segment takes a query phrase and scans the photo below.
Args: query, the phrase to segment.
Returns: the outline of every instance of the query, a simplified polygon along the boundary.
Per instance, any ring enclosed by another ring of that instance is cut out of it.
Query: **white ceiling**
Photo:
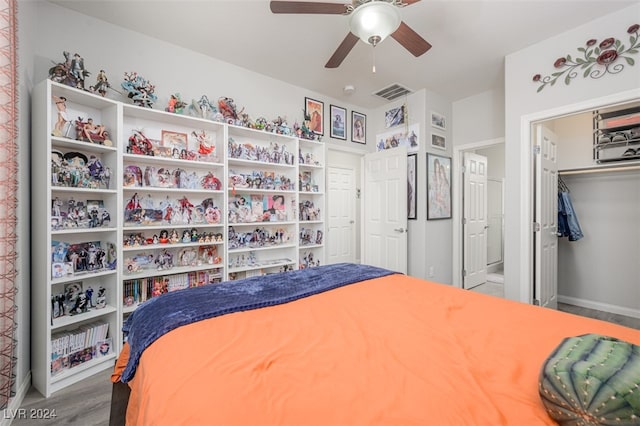
[[[50,0],[55,3],[87,15],[167,41],[244,68],[359,106],[374,108],[387,102],[371,94],[393,83],[398,83],[414,91],[424,88],[440,94],[453,101],[503,85],[504,56],[611,12],[638,3],[638,0],[424,0],[401,9],[402,19],[434,47],[420,58],[415,58],[390,37],[375,48],[376,74],[372,73],[373,48],[361,42],[356,45],[339,68],[325,70],[324,65],[348,32],[348,17],[340,15],[309,15],[271,14],[268,0],[198,0],[194,1],[146,0]],[[356,90],[349,96],[342,91],[346,85],[354,85]],[[323,0],[334,3],[348,3],[348,0]]]

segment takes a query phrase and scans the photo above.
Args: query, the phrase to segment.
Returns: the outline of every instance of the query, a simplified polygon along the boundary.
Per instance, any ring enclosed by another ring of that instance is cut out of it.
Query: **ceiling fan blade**
[[[345,38],[339,46],[326,64],[324,68],[337,68],[343,61],[358,41],[359,39],[357,36],[350,32],[349,32]]]
[[[286,13],[297,14],[347,14],[347,5],[338,3],[316,2],[288,1],[270,1],[270,8],[273,13],[288,14]]]
[[[400,26],[391,36],[417,58],[429,50],[432,46],[418,34],[406,24],[402,21]]]

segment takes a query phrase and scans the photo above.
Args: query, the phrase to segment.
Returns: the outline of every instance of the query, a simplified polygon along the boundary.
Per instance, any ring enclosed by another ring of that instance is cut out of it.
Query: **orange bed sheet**
[[[131,390],[127,418],[127,425],[554,425],[538,397],[538,377],[543,362],[564,337],[590,333],[604,334],[640,344],[640,331],[552,310],[505,300],[401,275],[392,275],[350,285],[282,305],[226,315],[178,328],[158,339],[143,354],[135,376],[129,383]],[[126,345],[113,374],[115,379],[126,362]]]

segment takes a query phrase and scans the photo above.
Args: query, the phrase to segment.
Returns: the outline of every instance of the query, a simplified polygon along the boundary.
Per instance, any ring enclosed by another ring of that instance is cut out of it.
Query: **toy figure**
[[[104,125],[94,124],[93,119],[88,117],[86,123],[80,116],[76,121],[76,139],[82,141],[87,141],[93,143],[98,143],[102,145],[111,146],[111,142],[108,138],[108,134]]]
[[[96,303],[96,308],[105,308],[106,306],[106,289],[102,286],[100,286],[97,294]]]
[[[107,89],[113,89],[108,81],[105,71],[102,68],[96,76],[96,83],[94,86],[90,86],[90,90],[93,92],[97,92],[103,97],[107,94]]]
[[[65,127],[69,121],[67,116],[66,107],[66,98],[53,95],[53,98],[56,106],[57,112],[57,120],[54,127],[54,131],[52,133],[53,136],[65,136]]]
[[[92,287],[89,286],[85,291],[87,302],[88,307],[94,307],[93,301],[92,299],[93,291]]]
[[[174,95],[171,95],[169,100],[168,102],[168,106],[164,109],[168,112],[180,114],[182,114],[184,110],[184,108],[187,104],[181,100],[179,92]]]
[[[129,73],[125,72],[125,79],[121,84],[122,88],[128,92],[128,97],[133,100],[134,104],[143,107],[151,108],[158,97],[154,94],[155,88],[150,82],[135,72]]]
[[[236,124],[239,116],[244,110],[244,108],[238,112],[234,101],[232,98],[224,97],[220,97],[218,100],[218,107],[223,116],[225,120],[228,124]]]
[[[64,51],[63,54],[65,61],[57,64],[49,69],[49,78],[53,81],[84,90],[85,89],[84,82],[85,78],[91,74],[84,69],[84,61],[77,52],[75,53],[72,60],[68,51]]]
[[[192,102],[188,109],[191,116],[195,116],[206,119],[213,119],[214,114],[219,113],[215,105],[211,103],[206,95],[202,95],[199,101],[192,100]],[[215,121],[220,121],[219,119]]]

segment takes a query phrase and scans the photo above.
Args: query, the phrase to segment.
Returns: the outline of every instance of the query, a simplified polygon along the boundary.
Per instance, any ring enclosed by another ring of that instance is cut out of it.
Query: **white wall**
[[[482,141],[495,139],[504,137],[505,128],[504,115],[504,91],[502,87],[495,90],[486,91],[470,97],[456,101],[452,106],[452,111],[455,118],[456,125],[453,129],[453,144],[457,146]]]
[[[593,121],[591,112],[586,112],[565,117],[549,122],[558,139],[557,164],[559,170],[563,170],[586,167],[593,164]]]
[[[560,239],[558,262],[558,296],[560,301],[640,318],[640,202],[640,171],[622,172],[613,172],[572,175],[562,177],[570,190],[572,203],[585,237],[575,242],[569,242],[566,238]]]
[[[535,74],[547,75],[554,72],[553,64],[557,58],[569,54],[575,56],[578,47],[584,46],[585,42],[591,38],[602,40],[608,37],[616,37],[628,43],[627,28],[640,21],[640,3],[606,16],[507,56],[505,62],[505,132],[506,144],[505,251],[505,296],[510,299],[531,302],[531,279],[532,275],[531,252],[532,245],[531,240],[531,149],[529,121],[549,118],[569,108],[586,110],[595,107],[594,103],[605,103],[609,100],[624,97],[640,96],[640,74],[637,63],[640,58],[636,57],[636,66],[627,66],[621,73],[606,75],[599,79],[583,78],[581,74],[566,86],[562,81],[537,93],[538,84],[531,80]]]
[[[450,101],[437,93],[423,89],[383,107],[376,109],[373,113],[377,127],[370,127],[371,136],[391,130],[384,127],[384,113],[393,108],[406,105],[408,117],[407,121],[408,125],[419,124],[420,135],[420,145],[417,156],[417,219],[408,221],[408,275],[443,283],[452,283],[452,219],[427,221],[427,190],[426,153],[430,152],[450,157],[452,153],[452,130],[454,123]],[[445,132],[431,127],[431,111],[445,115],[447,123]],[[446,140],[446,150],[434,149],[430,144],[432,131],[445,136]]]

